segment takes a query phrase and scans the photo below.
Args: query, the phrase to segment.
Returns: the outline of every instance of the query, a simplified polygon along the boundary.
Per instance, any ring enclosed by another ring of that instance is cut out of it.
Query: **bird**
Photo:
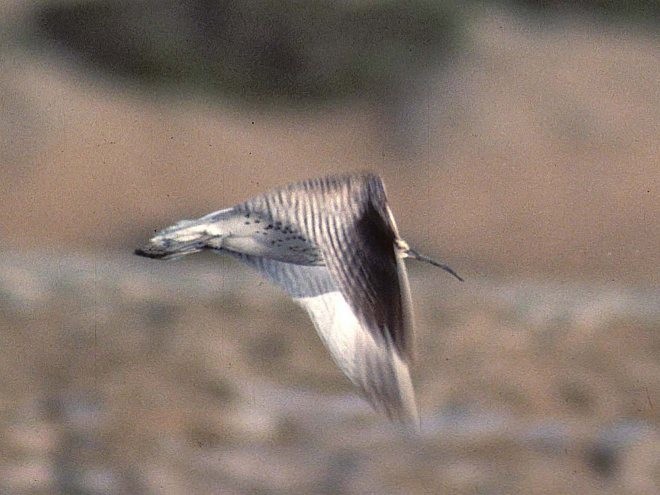
[[[310,179],[274,189],[235,206],[211,213],[194,220],[183,220],[160,231],[143,246],[135,250],[135,254],[154,259],[171,259],[206,250],[227,254],[254,268],[275,285],[280,287],[307,312],[321,339],[336,364],[373,408],[397,423],[419,425],[419,412],[410,372],[414,357],[412,306],[407,272],[403,260],[409,258],[432,264],[463,280],[453,269],[414,250],[400,237],[381,177],[369,171]]]

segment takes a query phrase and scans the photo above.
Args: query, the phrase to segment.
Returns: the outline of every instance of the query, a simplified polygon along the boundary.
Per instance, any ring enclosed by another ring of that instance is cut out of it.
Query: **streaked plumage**
[[[171,258],[206,249],[227,253],[252,266],[285,291],[308,312],[320,336],[336,363],[371,404],[390,418],[404,422],[417,422],[418,414],[409,368],[413,355],[413,335],[410,293],[403,258],[410,257],[430,262],[452,273],[451,269],[416,253],[400,238],[379,177],[368,173],[314,179],[276,189],[231,208],[215,212],[196,220],[185,220],[160,232],[143,248],[136,250],[136,254],[154,258]]]

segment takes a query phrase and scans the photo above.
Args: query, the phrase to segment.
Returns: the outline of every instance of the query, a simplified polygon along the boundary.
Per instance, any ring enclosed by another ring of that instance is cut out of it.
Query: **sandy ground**
[[[287,493],[486,494],[656,494],[660,483],[660,274],[659,183],[660,51],[655,33],[581,20],[559,20],[546,24],[497,11],[474,17],[464,51],[418,87],[395,131],[408,145],[393,151],[377,109],[356,102],[308,111],[259,112],[193,95],[145,92],[102,78],[59,52],[25,48],[15,37],[25,2],[2,2],[8,14],[0,25],[0,238],[0,492],[14,494]],[[303,312],[244,268],[209,256],[169,265],[131,257],[130,250],[159,227],[232,204],[275,185],[315,175],[368,168],[383,174],[401,231],[412,244],[451,263],[468,281],[461,285],[444,274],[410,266],[417,316],[419,356],[415,376],[423,416],[422,432],[415,437],[393,428],[358,399],[326,354]]]
[[[407,493],[516,493],[653,494],[660,484],[660,419],[657,402],[660,392],[660,292],[653,290],[546,282],[494,280],[460,284],[443,275],[412,269],[412,288],[415,298],[419,354],[415,373],[422,414],[421,433],[402,432],[368,409],[333,365],[302,311],[243,267],[211,258],[166,264],[119,256],[90,259],[12,256],[0,264],[2,409],[0,428],[0,489],[8,493],[182,493]]]

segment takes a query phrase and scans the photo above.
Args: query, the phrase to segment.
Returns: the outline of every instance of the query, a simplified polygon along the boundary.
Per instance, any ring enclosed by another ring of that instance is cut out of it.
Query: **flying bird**
[[[285,290],[309,315],[319,335],[337,365],[375,409],[384,413],[392,420],[404,423],[419,423],[418,410],[409,369],[413,359],[413,333],[411,300],[407,274],[403,259],[410,258],[434,264],[462,280],[452,269],[413,250],[399,235],[381,178],[369,172],[312,179],[275,189],[233,207],[214,212],[195,220],[184,220],[159,232],[144,246],[136,250],[135,254],[157,259],[170,259],[204,250],[226,253],[251,266],[272,282]]]

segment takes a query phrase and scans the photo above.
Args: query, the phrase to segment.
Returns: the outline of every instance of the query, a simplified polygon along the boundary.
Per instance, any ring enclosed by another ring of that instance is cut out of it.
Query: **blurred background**
[[[0,493],[15,494],[510,494],[656,494],[660,488],[660,4],[656,1],[413,1],[0,0]],[[324,174],[366,169],[382,174],[402,234],[415,247],[452,265],[467,281],[462,285],[444,273],[409,264],[416,315],[418,358],[414,374],[422,413],[422,433],[409,435],[370,410],[331,362],[306,316],[282,294],[242,266],[218,256],[202,255],[169,264],[132,257],[132,249],[165,225],[232,205],[277,185]]]

